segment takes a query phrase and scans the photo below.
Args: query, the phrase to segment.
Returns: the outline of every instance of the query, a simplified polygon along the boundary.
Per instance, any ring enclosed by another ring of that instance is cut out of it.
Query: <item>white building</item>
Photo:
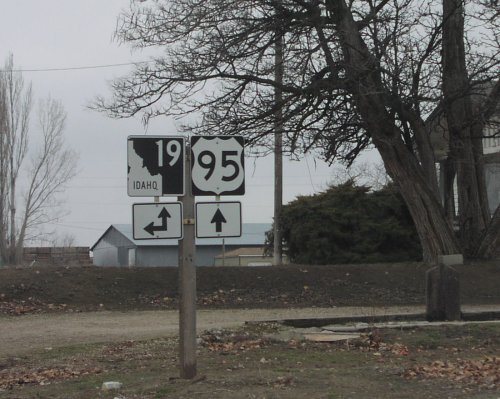
[[[485,171],[485,176],[490,212],[493,213],[500,203],[500,133],[499,129],[500,125],[500,107],[498,107],[496,113],[486,125],[483,134],[483,147]],[[442,189],[443,173],[443,164],[448,157],[449,151],[449,137],[446,120],[439,109],[436,109],[427,121],[430,131],[431,143],[433,147],[436,159],[440,166],[440,185]],[[483,99],[487,91],[480,89],[483,92],[475,94],[472,98],[473,106]],[[459,208],[458,207],[456,192],[457,194],[456,180],[454,185],[455,201],[455,209]]]
[[[167,266],[178,266],[178,240],[170,239],[142,240],[133,240],[132,225],[126,224],[116,224],[110,226],[90,249],[93,253],[93,264],[97,266],[113,266],[128,267],[137,266],[144,267]],[[265,233],[272,228],[272,224],[260,223],[243,223],[242,228],[242,236],[231,238],[196,239],[196,249],[195,266],[214,266],[216,257],[224,252],[228,252],[241,248],[258,248],[262,252],[265,242]]]

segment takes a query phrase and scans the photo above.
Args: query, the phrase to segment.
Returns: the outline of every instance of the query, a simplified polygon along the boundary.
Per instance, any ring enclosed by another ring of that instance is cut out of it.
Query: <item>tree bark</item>
[[[7,226],[7,220],[6,216],[7,204],[8,203],[7,198],[8,175],[7,170],[8,163],[7,162],[7,144],[8,118],[5,85],[4,81],[0,76],[0,262],[4,263],[7,259],[6,258]]]
[[[473,137],[471,133],[472,117],[472,106],[465,59],[464,36],[464,12],[462,0],[443,0],[443,43],[442,48],[444,109],[448,128],[450,144],[450,156],[454,163],[457,172],[459,224],[461,245],[466,255],[471,255],[488,222],[489,216],[486,220],[481,204],[485,201],[481,201],[479,180],[483,178],[481,167],[482,157],[482,139]]]
[[[443,179],[441,184],[443,188],[443,205],[445,214],[449,224],[452,226],[454,225],[456,212],[455,206],[454,187],[454,180],[456,175],[455,164],[449,159],[447,159],[441,162],[442,174]]]
[[[500,256],[500,206],[498,206],[487,228],[482,236],[478,246],[473,254],[473,257],[488,259]]]
[[[398,186],[412,216],[422,245],[424,262],[435,263],[439,255],[458,253],[458,247],[454,236],[441,208],[436,191],[428,182],[421,166],[414,155],[410,152],[401,139],[401,131],[395,124],[386,109],[386,100],[385,91],[381,81],[379,67],[375,59],[369,51],[361,36],[351,13],[344,0],[329,0],[327,4],[335,17],[344,59],[344,65],[349,90],[353,96],[358,110],[373,141],[381,156],[388,173]]]
[[[9,163],[10,195],[9,201],[10,221],[9,247],[8,252],[8,264],[15,264],[16,236],[16,222],[15,224],[16,210],[15,204],[16,198],[16,178],[14,160],[14,133],[15,132],[11,131],[11,147],[9,150]]]
[[[430,187],[414,157],[402,143],[397,143],[397,139],[391,142],[374,137],[374,143],[379,151],[388,173],[398,186],[412,217],[422,245],[423,253],[423,259],[426,263],[433,264],[437,262],[439,255],[459,253],[458,246],[452,230],[443,213],[442,208],[434,192]]]
[[[424,123],[420,117],[413,116],[412,126],[418,151],[420,164],[422,167],[423,173],[429,185],[435,194],[438,199],[439,197],[439,186],[436,171],[436,161],[430,138],[430,134],[426,128]]]

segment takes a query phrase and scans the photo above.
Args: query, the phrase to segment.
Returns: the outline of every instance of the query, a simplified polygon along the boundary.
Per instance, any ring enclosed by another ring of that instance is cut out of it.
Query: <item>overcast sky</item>
[[[96,95],[109,94],[108,81],[128,73],[130,66],[97,67],[147,60],[148,55],[130,51],[112,40],[117,16],[122,9],[127,8],[130,0],[25,0],[5,1],[1,2],[0,25],[0,61],[2,65],[9,53],[13,53],[15,66],[24,70],[24,80],[32,82],[35,99],[51,97],[62,101],[67,113],[66,139],[79,154],[79,174],[71,183],[65,195],[65,204],[68,214],[54,225],[60,236],[67,234],[75,236],[77,245],[91,246],[111,223],[131,223],[131,204],[137,202],[149,202],[150,198],[131,198],[127,196],[126,165],[126,138],[130,135],[144,134],[146,130],[139,119],[113,120],[85,108]],[[243,222],[264,222],[271,223],[273,211],[273,158],[269,156],[261,159],[246,158],[246,192],[245,196],[228,198],[242,201]],[[309,155],[306,162],[285,162],[284,191],[284,201],[288,202],[297,196],[322,191],[331,180],[332,170],[324,163]],[[163,118],[150,123],[146,133],[157,135],[176,135],[179,121]]]

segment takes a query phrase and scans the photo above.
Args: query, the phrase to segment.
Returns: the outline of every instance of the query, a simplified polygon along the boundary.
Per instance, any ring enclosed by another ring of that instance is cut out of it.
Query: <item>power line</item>
[[[119,67],[124,66],[128,66],[155,62],[151,60],[149,61],[142,61],[125,63],[111,64],[98,65],[84,66],[68,67],[52,68],[47,68],[25,69],[16,69],[8,70],[0,69],[0,73],[5,73],[14,72],[18,73],[29,72],[54,72],[63,71],[80,70],[84,70],[97,69]]]
[[[105,228],[89,227],[73,225],[69,224],[53,223],[47,223],[54,226],[58,226],[62,227],[78,229],[82,230],[101,231],[101,232],[106,229]],[[100,222],[96,222],[96,224],[98,223]]]
[[[308,161],[307,156],[303,157],[305,158],[307,168],[310,182],[313,190],[316,191],[316,189],[314,185],[312,177],[311,172]]]

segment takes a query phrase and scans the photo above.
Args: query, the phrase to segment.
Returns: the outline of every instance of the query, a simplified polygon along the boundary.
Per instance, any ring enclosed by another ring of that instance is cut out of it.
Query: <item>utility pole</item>
[[[180,355],[180,378],[191,379],[195,377],[197,373],[196,348],[196,266],[194,262],[196,250],[195,245],[194,216],[194,197],[191,192],[191,153],[190,146],[186,144],[185,171],[185,194],[181,199],[184,214],[183,218],[184,232],[183,238],[179,243],[179,282],[180,294],[179,317]]]
[[[283,113],[281,107],[283,98],[281,86],[283,82],[284,69],[283,60],[283,33],[281,27],[278,26],[276,30],[275,55],[275,105],[276,109],[275,114],[274,130],[275,140],[274,148],[275,166],[274,195],[274,238],[273,265],[280,265],[283,263],[282,254],[282,230],[280,224],[280,217],[282,209],[283,195],[283,170],[282,157],[283,123]]]

